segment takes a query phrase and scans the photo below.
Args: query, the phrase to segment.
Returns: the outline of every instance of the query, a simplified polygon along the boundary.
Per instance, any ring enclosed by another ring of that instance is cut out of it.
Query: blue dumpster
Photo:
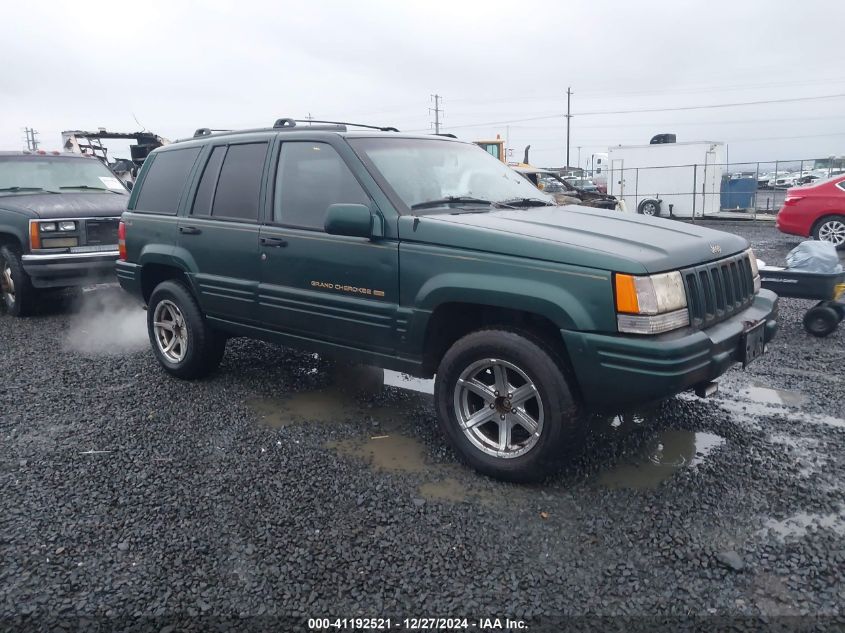
[[[722,210],[743,209],[751,209],[754,205],[754,197],[757,187],[757,179],[752,177],[734,178],[727,176],[722,179],[720,198],[720,206]]]

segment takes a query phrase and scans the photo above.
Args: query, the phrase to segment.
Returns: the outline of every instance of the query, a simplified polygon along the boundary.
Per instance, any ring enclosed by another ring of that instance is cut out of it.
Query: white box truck
[[[608,151],[607,193],[622,200],[625,211],[667,217],[671,215],[677,217],[698,217],[719,212],[724,149],[724,143],[708,141],[676,142],[610,147]]]

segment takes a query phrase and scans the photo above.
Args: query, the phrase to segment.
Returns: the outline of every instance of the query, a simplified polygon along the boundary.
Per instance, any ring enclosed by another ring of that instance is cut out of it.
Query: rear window
[[[179,202],[186,185],[188,176],[200,151],[199,147],[165,151],[154,155],[155,157],[144,178],[134,210],[141,212],[172,215],[177,213]]]

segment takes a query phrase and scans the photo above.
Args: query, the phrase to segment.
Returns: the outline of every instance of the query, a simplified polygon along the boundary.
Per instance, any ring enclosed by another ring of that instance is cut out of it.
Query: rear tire
[[[823,218],[817,222],[812,231],[812,235],[814,239],[833,243],[836,248],[840,250],[845,249],[845,216],[829,216]]]
[[[225,352],[226,337],[208,325],[193,294],[181,282],[169,280],[161,283],[154,289],[150,297],[147,313],[148,333],[153,350],[160,364],[171,374],[182,379],[203,378],[217,369]]]
[[[825,337],[835,331],[840,320],[839,313],[833,307],[821,305],[812,308],[804,315],[803,324],[806,331],[816,337]]]
[[[38,291],[34,288],[28,275],[24,270],[21,261],[19,249],[9,245],[2,245],[0,249],[0,302],[10,316],[20,317],[32,314],[38,300]]]
[[[583,427],[578,417],[572,391],[558,362],[535,341],[522,333],[501,329],[489,329],[472,333],[458,340],[445,354],[438,368],[435,383],[435,404],[441,429],[452,447],[463,460],[478,471],[495,478],[515,482],[529,482],[541,480],[558,469],[565,457],[567,448],[579,446]]]
[[[660,201],[653,199],[645,199],[639,203],[637,210],[639,214],[650,216],[659,216],[661,210],[660,205]]]

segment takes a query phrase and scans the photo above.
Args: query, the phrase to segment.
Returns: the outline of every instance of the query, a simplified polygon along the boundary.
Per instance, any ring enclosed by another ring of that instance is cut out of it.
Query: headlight
[[[640,334],[657,334],[689,325],[686,293],[680,272],[675,271],[649,276],[638,276],[615,273],[615,294],[617,315],[617,327],[620,332]]]
[[[72,231],[76,230],[76,221],[62,221],[58,223],[59,231]]]
[[[745,252],[749,258],[749,261],[753,279],[753,284],[755,295],[761,288],[761,279],[759,271],[758,261],[751,247]]]
[[[39,224],[41,232],[51,232],[57,230],[57,226],[55,222],[43,222]]]

